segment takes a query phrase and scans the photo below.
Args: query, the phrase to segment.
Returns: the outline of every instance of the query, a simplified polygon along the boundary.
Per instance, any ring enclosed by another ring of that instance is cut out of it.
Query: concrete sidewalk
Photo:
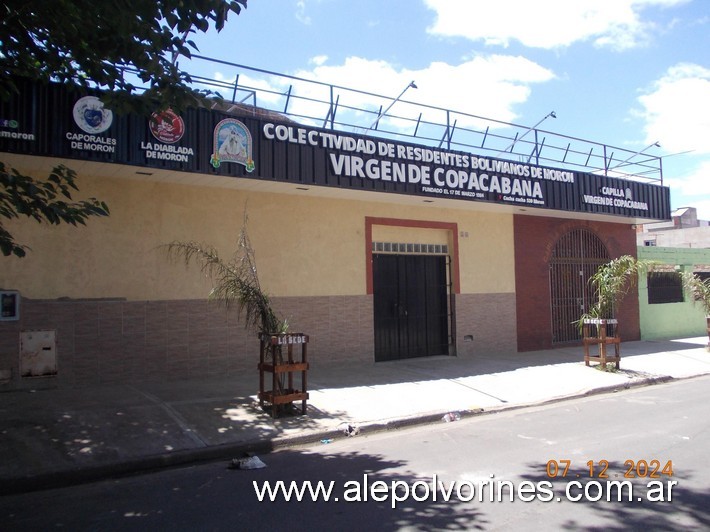
[[[237,377],[157,382],[70,389],[43,389],[0,392],[0,495],[53,487],[195,461],[239,457],[247,450],[262,453],[284,446],[342,437],[346,424],[359,426],[361,434],[411,424],[440,421],[445,412],[457,412],[465,416],[671,380],[710,374],[710,354],[706,348],[708,337],[667,341],[623,342],[620,372],[603,372],[583,364],[581,347],[468,358],[438,357],[372,364],[322,365],[313,362],[309,377],[308,415],[273,419],[259,407],[255,397],[258,386],[258,371]]]

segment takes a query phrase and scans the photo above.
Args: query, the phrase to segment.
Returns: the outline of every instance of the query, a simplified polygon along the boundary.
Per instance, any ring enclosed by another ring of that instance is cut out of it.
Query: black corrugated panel
[[[190,109],[181,116],[184,131],[179,139],[160,139],[151,131],[149,117],[114,114],[111,120],[104,117],[80,94],[59,85],[43,85],[22,81],[19,96],[0,106],[0,151],[112,163],[234,177],[470,201],[482,201],[528,208],[540,208],[582,213],[609,214],[627,218],[670,219],[670,193],[667,187],[586,173],[555,169],[494,159],[463,152],[455,152],[295,124],[285,118],[281,123],[249,113],[241,106],[239,116],[205,109]],[[212,162],[226,143],[226,132],[235,129],[244,156],[242,160],[221,157],[218,166]]]

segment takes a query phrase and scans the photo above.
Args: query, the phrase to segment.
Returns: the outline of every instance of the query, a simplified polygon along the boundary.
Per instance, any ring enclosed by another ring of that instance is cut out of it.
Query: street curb
[[[33,476],[0,479],[0,496],[15,495],[36,491],[68,487],[103,480],[120,478],[202,463],[230,460],[250,454],[266,454],[278,450],[315,444],[320,442],[327,443],[349,437],[339,430],[326,430],[291,436],[278,437],[267,441],[259,440],[217,445],[143,457],[114,463],[52,472]],[[552,404],[564,401],[605,394],[636,388],[695,378],[705,375],[696,375],[680,378],[667,376],[649,377],[618,385],[606,386],[571,395],[558,397],[538,402],[455,411],[464,419]],[[425,414],[359,425],[360,434],[373,434],[443,422],[441,418],[449,412],[431,412]]]

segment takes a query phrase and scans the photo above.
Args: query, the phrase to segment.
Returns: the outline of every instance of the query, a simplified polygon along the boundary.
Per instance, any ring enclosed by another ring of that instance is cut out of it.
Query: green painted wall
[[[686,294],[683,303],[653,304],[648,304],[647,279],[642,275],[638,283],[640,315],[641,339],[646,340],[706,336],[706,321],[704,313],[700,306],[694,304]],[[710,266],[710,249],[675,248],[657,247],[638,247],[638,259],[657,261],[664,265],[680,266],[682,271],[693,271],[695,265]]]

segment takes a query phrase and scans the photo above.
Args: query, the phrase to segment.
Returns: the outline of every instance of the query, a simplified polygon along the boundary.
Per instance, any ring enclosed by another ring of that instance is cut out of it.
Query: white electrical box
[[[21,377],[44,377],[55,376],[57,372],[56,339],[56,330],[29,330],[20,332],[20,373]]]

